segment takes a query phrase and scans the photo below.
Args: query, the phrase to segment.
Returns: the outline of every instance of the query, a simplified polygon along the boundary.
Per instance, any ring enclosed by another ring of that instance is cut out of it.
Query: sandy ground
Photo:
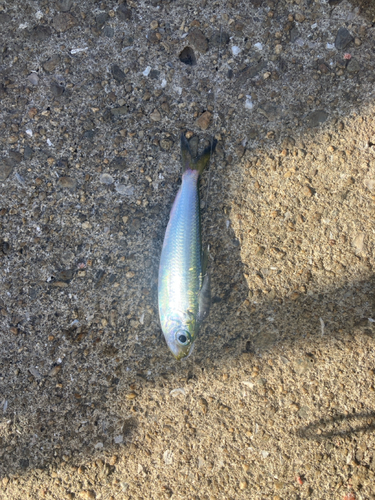
[[[374,283],[375,121],[375,9],[373,1],[320,0],[176,1],[163,0],[116,2],[60,0],[0,0],[0,499],[144,499],[375,500],[375,300]],[[172,358],[161,334],[157,312],[157,274],[162,241],[171,205],[180,183],[179,134],[187,131],[193,148],[201,149],[214,135],[219,143],[209,170],[201,179],[203,239],[210,247],[213,305],[192,356],[178,364]]]

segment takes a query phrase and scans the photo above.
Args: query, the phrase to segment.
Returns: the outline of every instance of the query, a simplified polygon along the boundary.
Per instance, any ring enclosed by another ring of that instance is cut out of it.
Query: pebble
[[[122,157],[115,157],[108,166],[112,169],[121,171],[125,169],[127,165],[125,159]]]
[[[230,39],[230,35],[227,33],[223,31],[215,31],[212,35],[209,41],[210,45],[214,47],[223,47],[228,44]]]
[[[58,182],[59,186],[73,190],[76,189],[77,185],[77,183],[76,179],[66,176],[65,176],[58,178]]]
[[[160,113],[156,108],[150,115],[151,120],[156,121],[154,122],[161,121],[162,118]]]
[[[306,19],[304,15],[301,13],[296,13],[294,16],[295,20],[300,23],[301,23]]]
[[[54,97],[59,97],[64,93],[64,89],[65,90],[63,85],[59,83],[54,81],[52,83],[50,87],[52,93]]]
[[[60,56],[57,54],[55,54],[43,64],[43,69],[48,72],[52,72],[57,66],[60,62]]]
[[[120,4],[117,10],[117,14],[120,20],[123,21],[127,21],[131,19],[132,17],[132,11],[127,7],[125,3],[121,4]]]
[[[302,194],[307,197],[312,197],[314,193],[314,191],[310,186],[304,185],[302,189]]]
[[[264,116],[270,121],[274,121],[278,120],[281,116],[282,115],[282,111],[281,107],[270,104],[266,104],[263,106],[258,108],[258,112]]]
[[[14,167],[14,163],[9,159],[8,158],[0,160],[0,182],[4,182],[9,176],[12,172]]]
[[[52,32],[51,28],[48,26],[43,26],[39,25],[32,29],[29,33],[29,37],[32,42],[39,42],[44,41],[51,36]]]
[[[373,191],[375,187],[375,180],[373,179],[365,179],[364,182],[365,186],[371,191]]]
[[[104,173],[100,175],[100,182],[107,185],[111,185],[114,181],[114,179],[110,174]]]
[[[59,32],[64,32],[70,29],[74,26],[76,25],[76,20],[70,13],[66,12],[62,12],[54,17],[53,20],[53,27]]]
[[[361,253],[363,251],[364,245],[364,237],[365,237],[364,233],[360,232],[362,233],[358,233],[354,238],[352,243],[357,253]]]
[[[36,367],[31,367],[30,366],[29,371],[36,379],[40,380],[42,377],[42,376]]]
[[[340,50],[344,49],[354,40],[352,36],[348,30],[344,27],[342,27],[338,30],[335,41],[335,45],[336,49]]]
[[[37,86],[39,82],[39,78],[37,74],[34,72],[32,72],[27,78],[28,80],[32,85]]]
[[[166,465],[172,465],[173,463],[173,452],[170,450],[166,450],[163,455],[163,458]]]
[[[79,497],[85,499],[89,500],[96,499],[96,495],[94,491],[90,490],[84,490],[79,493]]]
[[[195,29],[189,33],[188,38],[189,42],[201,53],[206,53],[208,49],[208,40],[201,30],[197,29]]]
[[[111,71],[114,79],[119,83],[123,82],[126,78],[126,76],[124,72],[120,69],[118,65],[117,66],[116,64],[112,66]]]
[[[357,73],[361,68],[360,63],[355,59],[351,59],[348,64],[347,69],[348,72],[351,73]]]
[[[113,108],[111,109],[111,113],[113,117],[118,117],[124,115],[128,113],[128,109],[127,106],[119,106],[121,107]]]
[[[328,113],[324,110],[317,110],[310,113],[310,114],[307,118],[307,123],[308,127],[315,127],[326,121],[328,117]]]
[[[244,480],[240,481],[239,486],[240,490],[244,490],[248,487],[248,483],[247,480],[243,479]]]
[[[55,376],[59,373],[61,369],[61,365],[57,365],[51,369],[48,374],[51,377]]]
[[[68,12],[71,8],[73,4],[73,0],[57,0],[56,5],[59,11],[60,10],[62,12]]]
[[[103,13],[98,14],[95,19],[97,27],[100,29],[101,29],[109,18],[109,15],[105,12],[101,12]]]
[[[203,130],[207,130],[209,127],[211,123],[212,119],[212,113],[208,111],[205,111],[196,121],[196,125]]]
[[[122,184],[120,184],[116,186],[116,192],[122,195],[129,196],[135,195],[134,194],[134,187],[132,186],[126,186]]]

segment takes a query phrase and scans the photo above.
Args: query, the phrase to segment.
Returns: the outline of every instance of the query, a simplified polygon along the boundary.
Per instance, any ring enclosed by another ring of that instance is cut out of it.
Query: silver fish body
[[[199,330],[200,324],[206,315],[209,305],[209,277],[204,274],[201,244],[200,209],[198,182],[200,173],[208,163],[212,149],[207,148],[197,160],[193,161],[186,139],[182,135],[181,140],[182,157],[185,169],[182,178],[182,184],[173,204],[163,244],[159,270],[158,294],[160,322],[167,344],[173,355],[178,360],[189,355]]]

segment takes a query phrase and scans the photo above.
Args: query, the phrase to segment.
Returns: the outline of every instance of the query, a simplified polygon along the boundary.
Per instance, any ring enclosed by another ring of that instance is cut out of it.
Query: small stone
[[[30,146],[26,145],[24,149],[24,159],[27,160],[31,159],[34,153],[34,151]]]
[[[196,125],[203,130],[204,130],[208,129],[211,123],[212,119],[212,113],[208,111],[205,111],[196,121]]]
[[[56,281],[52,283],[52,284],[53,287],[57,287],[64,288],[69,286],[68,283],[67,283],[63,281]]]
[[[158,28],[159,26],[159,24],[157,20],[153,20],[150,24],[150,28],[154,30]]]
[[[125,395],[126,399],[131,400],[135,399],[137,396],[138,395],[134,392],[131,392]]]
[[[52,368],[48,374],[51,377],[55,376],[59,373],[61,369],[61,365],[56,365],[56,366]]]
[[[58,183],[61,187],[70,189],[72,190],[76,189],[77,185],[77,181],[76,180],[72,178],[67,176],[64,176],[59,178]]]
[[[73,0],[57,0],[56,5],[57,3],[57,8],[62,12],[68,12],[71,8],[73,4]]]
[[[39,78],[37,74],[34,72],[32,72],[27,78],[27,79],[32,85],[37,86],[39,82]]]
[[[355,59],[351,59],[348,64],[347,69],[348,72],[351,73],[356,73],[360,71],[361,67],[359,62]]]
[[[173,452],[170,450],[166,450],[163,455],[163,458],[166,465],[172,465],[173,463]]]
[[[217,31],[215,32],[214,32],[209,41],[211,46],[216,47],[223,47],[228,44],[230,39],[230,35],[227,33],[223,31]]]
[[[304,15],[301,13],[296,13],[294,16],[295,20],[300,23],[301,23],[306,19]]]
[[[59,32],[64,32],[70,29],[74,26],[76,25],[76,19],[69,13],[65,12],[55,16],[53,19],[53,27]]]
[[[302,194],[307,197],[312,197],[314,193],[314,190],[309,186],[305,185],[302,189]]]
[[[197,29],[194,29],[191,33],[190,31],[188,38],[190,43],[201,53],[206,53],[208,49],[208,40],[201,30]]]
[[[110,112],[113,117],[118,117],[124,115],[128,113],[128,109],[127,106],[119,106],[121,107],[113,108],[112,108]]]
[[[10,135],[12,136],[9,136],[8,141],[10,144],[14,144],[18,142],[18,136],[14,135]]]
[[[116,192],[122,195],[128,196],[132,196],[134,193],[134,187],[132,186],[126,186],[122,184],[120,184],[116,186]]]
[[[117,435],[119,436],[115,436],[114,439],[114,443],[119,444],[123,442],[123,436],[121,435]]]
[[[89,221],[86,221],[82,223],[82,228],[85,229],[91,229],[92,226],[91,225]]]
[[[119,170],[121,171],[125,169],[127,165],[125,159],[121,157],[117,157],[113,159],[109,165],[110,168],[114,170]]]
[[[43,64],[43,69],[48,72],[52,72],[60,62],[60,56],[57,54],[55,54]]]
[[[328,113],[324,110],[317,110],[309,114],[307,121],[307,125],[310,127],[315,127],[326,121],[328,117]]]
[[[50,37],[52,33],[51,27],[47,26],[36,26],[34,29],[29,32],[29,36],[31,41],[34,42],[38,42],[43,41]]]
[[[109,26],[105,26],[103,30],[103,35],[107,37],[108,38],[113,38],[115,33],[114,29],[113,28]]]
[[[52,93],[54,97],[59,97],[64,93],[64,89],[65,90],[63,85],[57,82],[52,82],[51,86],[50,87]]]
[[[282,115],[282,108],[279,106],[277,106],[267,103],[258,108],[258,112],[264,116],[270,121],[277,121]]]
[[[35,379],[39,380],[43,377],[42,376],[36,367],[31,367],[30,366],[29,371],[35,378]]]
[[[353,38],[349,31],[344,27],[341,27],[338,31],[336,36],[335,43],[335,47],[339,50],[345,49],[353,40]]]
[[[282,52],[283,48],[281,44],[277,44],[275,47],[275,52],[276,54],[280,54]]]
[[[154,122],[161,121],[162,118],[160,113],[156,108],[150,115],[151,120],[156,121]]]
[[[124,72],[120,69],[118,65],[117,66],[116,64],[112,66],[111,71],[114,79],[119,83],[123,82],[126,78],[126,76]]]
[[[356,251],[356,253],[360,253],[363,251],[364,245],[364,237],[365,237],[364,233],[358,233],[354,238],[352,244]]]
[[[118,16],[121,21],[127,21],[131,19],[132,18],[132,14],[131,10],[127,7],[125,3],[121,4],[120,4],[117,10],[117,12]]]
[[[9,176],[12,172],[13,171],[14,163],[8,158],[0,160],[0,182],[4,182]]]
[[[239,486],[240,490],[244,490],[248,487],[248,483],[246,479],[244,479],[240,481]]]
[[[79,497],[84,499],[91,500],[96,498],[96,493],[91,490],[84,490],[79,493]]]
[[[292,43],[296,42],[299,38],[299,32],[297,28],[295,27],[293,27],[290,31],[290,40]]]
[[[375,187],[375,180],[373,179],[368,179],[364,180],[364,183],[368,190],[373,191]]]
[[[33,107],[29,109],[28,114],[29,118],[33,119],[37,114],[37,109],[34,107]]]
[[[354,41],[355,46],[361,46],[362,42],[361,41],[359,38],[355,38]]]
[[[98,29],[100,29],[104,26],[105,22],[109,19],[109,15],[105,12],[101,12],[103,13],[98,14],[95,19]]]
[[[160,142],[160,146],[162,150],[167,151],[168,151],[172,148],[173,144],[173,141],[169,139],[162,139]]]
[[[114,181],[114,179],[110,174],[104,173],[100,175],[100,182],[107,185],[111,185]]]

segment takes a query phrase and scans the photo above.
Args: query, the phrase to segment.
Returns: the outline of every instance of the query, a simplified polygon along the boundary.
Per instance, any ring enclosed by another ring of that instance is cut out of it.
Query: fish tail
[[[193,158],[189,143],[184,133],[181,133],[181,149],[182,161],[183,173],[187,170],[197,170],[201,175],[209,162],[212,154],[215,148],[217,143],[216,139],[212,140],[210,145],[206,147],[202,153],[196,158]]]

